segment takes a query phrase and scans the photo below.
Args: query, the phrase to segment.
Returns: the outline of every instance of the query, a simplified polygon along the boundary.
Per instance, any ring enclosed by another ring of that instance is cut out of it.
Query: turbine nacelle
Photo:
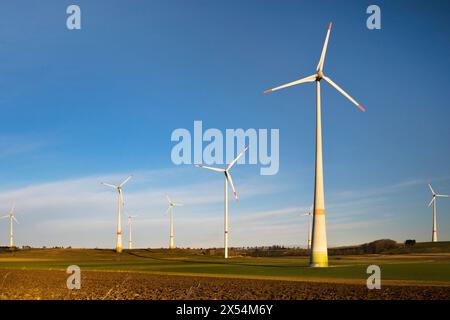
[[[335,83],[328,77],[323,74],[323,70],[327,48],[329,38],[331,30],[332,24],[330,21],[327,32],[324,45],[322,51],[319,62],[316,69],[316,73],[312,75],[280,86],[265,91],[262,93],[268,93],[303,83],[312,82],[320,82],[323,78],[327,82],[345,97],[358,107],[361,111],[365,112],[365,109],[355,100],[347,93],[340,87]]]
[[[225,176],[225,180],[229,183],[231,187],[236,201],[238,201],[238,196],[233,183],[232,177],[229,171],[237,162],[243,155],[246,151],[248,149],[248,145],[228,166],[224,169],[223,168],[219,168],[202,165],[193,165],[198,168],[203,168],[214,171],[219,172],[223,172]]]
[[[172,208],[178,206],[183,206],[183,204],[179,203],[174,203],[166,193],[166,198],[168,202],[168,208],[167,212],[168,211]]]
[[[138,216],[132,215],[130,215],[127,211],[128,216],[127,214],[127,224],[129,227],[132,223],[132,220]]]
[[[0,219],[9,218],[12,224],[12,221],[16,222],[18,225],[19,223],[15,216],[15,202],[14,202],[8,214],[0,217]]]
[[[312,204],[311,207],[310,207],[306,210],[307,211],[303,213],[303,216],[311,216],[313,212],[313,208],[314,204]]]
[[[132,178],[131,174],[130,176],[126,178],[123,182],[118,185],[103,182],[100,184],[102,184],[109,187],[116,189],[118,192],[121,204],[124,205],[123,196],[123,189],[122,187]]]
[[[316,81],[320,81],[324,76],[323,72],[322,71],[318,71],[317,76],[316,74],[317,78],[316,76]]]
[[[444,197],[448,198],[450,197],[449,195],[445,195],[437,194],[432,187],[431,184],[428,184],[430,190],[432,194],[432,198],[428,205],[429,208],[433,203],[437,202],[436,201],[436,198],[439,197]]]

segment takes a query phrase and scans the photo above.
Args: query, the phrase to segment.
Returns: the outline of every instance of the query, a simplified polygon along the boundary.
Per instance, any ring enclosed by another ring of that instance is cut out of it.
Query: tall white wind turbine
[[[127,219],[128,233],[129,237],[128,242],[128,249],[132,250],[131,249],[133,248],[132,235],[132,223],[133,219],[137,217],[138,216],[129,215],[131,214],[127,213]]]
[[[118,185],[111,184],[102,182],[103,185],[111,187],[117,190],[118,192],[118,214],[117,231],[117,235],[116,250],[117,254],[122,252],[122,238],[121,217],[121,210],[124,204],[123,197],[123,186],[133,177],[131,176],[127,177],[123,182]]]
[[[437,194],[433,189],[431,185],[432,184],[428,184],[432,194],[432,198],[428,206],[429,208],[433,203],[433,223],[432,238],[432,242],[437,242],[437,226],[436,207],[436,197],[444,197],[448,198],[450,197],[449,195],[445,195]]]
[[[236,163],[242,156],[248,148],[247,146],[225,169],[207,166],[201,165],[195,165],[196,167],[203,168],[214,171],[224,173],[225,177],[224,191],[224,256],[226,260],[228,257],[228,183],[229,183],[233,191],[234,196],[236,201],[238,201],[238,197],[233,182],[231,175],[229,171]]]
[[[308,236],[307,245],[307,249],[310,250],[311,246],[311,218],[313,209],[313,205],[311,205],[311,206],[305,214],[302,215],[307,216],[308,216]]]
[[[168,203],[168,208],[166,212],[167,213],[169,214],[170,232],[169,245],[169,249],[174,249],[174,239],[173,220],[173,207],[178,206],[182,206],[182,204],[173,202],[167,194],[166,196]]]
[[[312,246],[310,261],[310,267],[328,267],[327,241],[326,233],[325,210],[324,195],[323,172],[322,147],[321,101],[321,94],[320,85],[322,78],[359,108],[360,110],[365,111],[365,109],[348,94],[328,77],[324,75],[323,70],[329,37],[331,30],[332,24],[330,21],[319,62],[316,69],[316,73],[307,77],[264,91],[264,93],[268,93],[299,84],[309,82],[316,82],[316,153],[315,176],[314,207],[313,213]]]
[[[14,232],[13,225],[15,221],[18,225],[19,223],[15,216],[15,203],[13,203],[11,210],[10,209],[9,214],[4,216],[0,217],[0,219],[5,218],[9,218],[10,222],[10,236],[9,247],[12,249],[14,246]]]

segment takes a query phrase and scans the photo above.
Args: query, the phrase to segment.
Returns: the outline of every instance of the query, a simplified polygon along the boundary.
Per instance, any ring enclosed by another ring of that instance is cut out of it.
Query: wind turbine
[[[324,196],[323,173],[322,146],[321,102],[321,95],[320,84],[322,79],[329,83],[334,88],[348,99],[360,109],[365,112],[365,109],[348,94],[328,77],[324,75],[323,70],[329,37],[331,30],[332,24],[330,21],[319,62],[316,69],[316,73],[307,77],[264,91],[264,93],[268,93],[295,85],[308,82],[316,82],[316,153],[315,176],[314,208],[313,212],[312,247],[310,261],[310,267],[328,267],[327,240],[326,233],[325,210]]]
[[[174,241],[173,222],[173,207],[178,206],[182,206],[182,204],[172,202],[172,201],[168,195],[166,195],[166,196],[168,203],[168,208],[166,212],[167,213],[169,213],[170,227],[170,232],[169,249],[174,249]]]
[[[433,203],[433,225],[432,238],[432,242],[437,242],[437,228],[436,209],[436,197],[445,197],[449,198],[450,196],[448,195],[444,195],[436,194],[431,185],[432,184],[428,184],[429,187],[432,193],[432,198],[428,206],[429,208]]]
[[[127,211],[127,222],[129,238],[128,243],[128,248],[131,250],[133,248],[132,241],[132,219],[138,216],[134,216],[130,215]]]
[[[229,171],[236,163],[242,156],[248,148],[247,146],[225,169],[207,166],[201,165],[195,165],[195,167],[203,168],[218,172],[224,173],[225,177],[224,191],[224,252],[224,256],[226,260],[228,257],[228,183],[230,183],[232,189],[234,194],[235,200],[238,201],[238,197],[233,183],[231,175]]]
[[[131,176],[127,177],[123,182],[118,185],[111,184],[102,182],[103,185],[111,187],[117,190],[118,192],[118,214],[117,231],[117,235],[116,250],[117,254],[122,252],[122,238],[121,217],[121,208],[122,208],[124,204],[123,197],[123,186],[133,177]]]
[[[5,218],[9,218],[10,222],[10,238],[9,247],[12,249],[14,246],[14,237],[13,226],[13,222],[19,223],[15,216],[15,203],[13,203],[11,210],[10,209],[9,214],[4,216],[0,217],[0,219]]]
[[[308,216],[308,236],[307,249],[310,250],[311,246],[311,219],[313,207],[313,205],[311,205],[311,206],[305,214],[302,215],[307,216]]]

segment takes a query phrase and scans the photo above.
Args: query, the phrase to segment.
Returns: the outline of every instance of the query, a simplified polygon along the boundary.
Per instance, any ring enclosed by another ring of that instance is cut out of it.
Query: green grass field
[[[10,252],[5,251],[0,253],[0,269],[24,269],[65,270],[70,264],[78,265],[82,270],[147,272],[161,274],[173,274],[271,279],[302,280],[308,280],[332,282],[347,282],[364,281],[369,276],[366,272],[367,266],[373,264],[381,266],[382,279],[396,281],[403,283],[446,284],[450,285],[450,253],[415,253],[382,255],[338,256],[330,257],[330,267],[319,269],[308,268],[308,257],[285,257],[273,258],[237,257],[226,260],[220,257],[199,255],[180,250],[126,250],[120,255],[111,250],[89,249],[33,249]]]

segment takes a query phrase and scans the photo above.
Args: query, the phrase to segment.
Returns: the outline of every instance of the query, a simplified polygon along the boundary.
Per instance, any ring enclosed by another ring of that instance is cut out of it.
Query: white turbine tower
[[[436,194],[431,185],[432,184],[428,184],[429,187],[432,193],[432,198],[428,206],[429,208],[433,203],[433,223],[432,238],[432,242],[437,242],[437,226],[436,207],[436,197],[445,197],[449,198],[450,196],[448,195],[444,195]]]
[[[14,246],[14,233],[13,224],[15,221],[18,225],[19,223],[15,216],[15,203],[13,203],[11,210],[10,209],[9,214],[4,216],[0,217],[0,219],[5,218],[9,218],[10,222],[10,238],[9,247],[12,249]]]
[[[311,219],[313,207],[313,205],[311,205],[311,206],[305,214],[302,215],[307,216],[308,216],[308,236],[307,249],[310,250],[311,246]]]
[[[169,214],[170,232],[169,249],[174,249],[174,239],[173,220],[173,207],[178,206],[182,206],[182,204],[172,202],[172,201],[168,195],[166,195],[166,196],[168,203],[168,208],[166,212],[167,213]]]
[[[203,168],[218,172],[224,173],[225,177],[224,194],[224,252],[224,256],[226,260],[228,257],[228,183],[230,183],[232,189],[235,197],[236,201],[238,201],[238,197],[235,189],[231,175],[229,171],[242,156],[248,148],[247,146],[225,169],[200,165],[195,165],[196,167]]]
[[[128,249],[132,249],[133,248],[132,235],[132,222],[133,218],[136,218],[137,216],[130,215],[127,211],[127,219],[128,233],[129,237],[128,242]]]
[[[124,204],[123,197],[123,186],[133,177],[131,176],[130,176],[118,185],[111,184],[102,182],[103,185],[111,187],[117,190],[118,192],[118,216],[117,229],[117,233],[116,252],[119,252],[118,253],[122,252],[122,238],[121,217],[121,210]]]
[[[313,212],[312,247],[310,261],[310,267],[328,267],[327,242],[325,216],[324,190],[323,177],[322,144],[321,104],[320,85],[322,79],[329,83],[334,88],[348,99],[360,109],[365,112],[365,109],[328,77],[324,75],[323,70],[326,52],[332,23],[330,22],[319,62],[316,69],[316,73],[305,78],[276,87],[272,89],[264,91],[264,94],[299,84],[309,82],[316,82],[316,93],[317,97],[316,104],[316,153],[315,176],[314,208]]]

